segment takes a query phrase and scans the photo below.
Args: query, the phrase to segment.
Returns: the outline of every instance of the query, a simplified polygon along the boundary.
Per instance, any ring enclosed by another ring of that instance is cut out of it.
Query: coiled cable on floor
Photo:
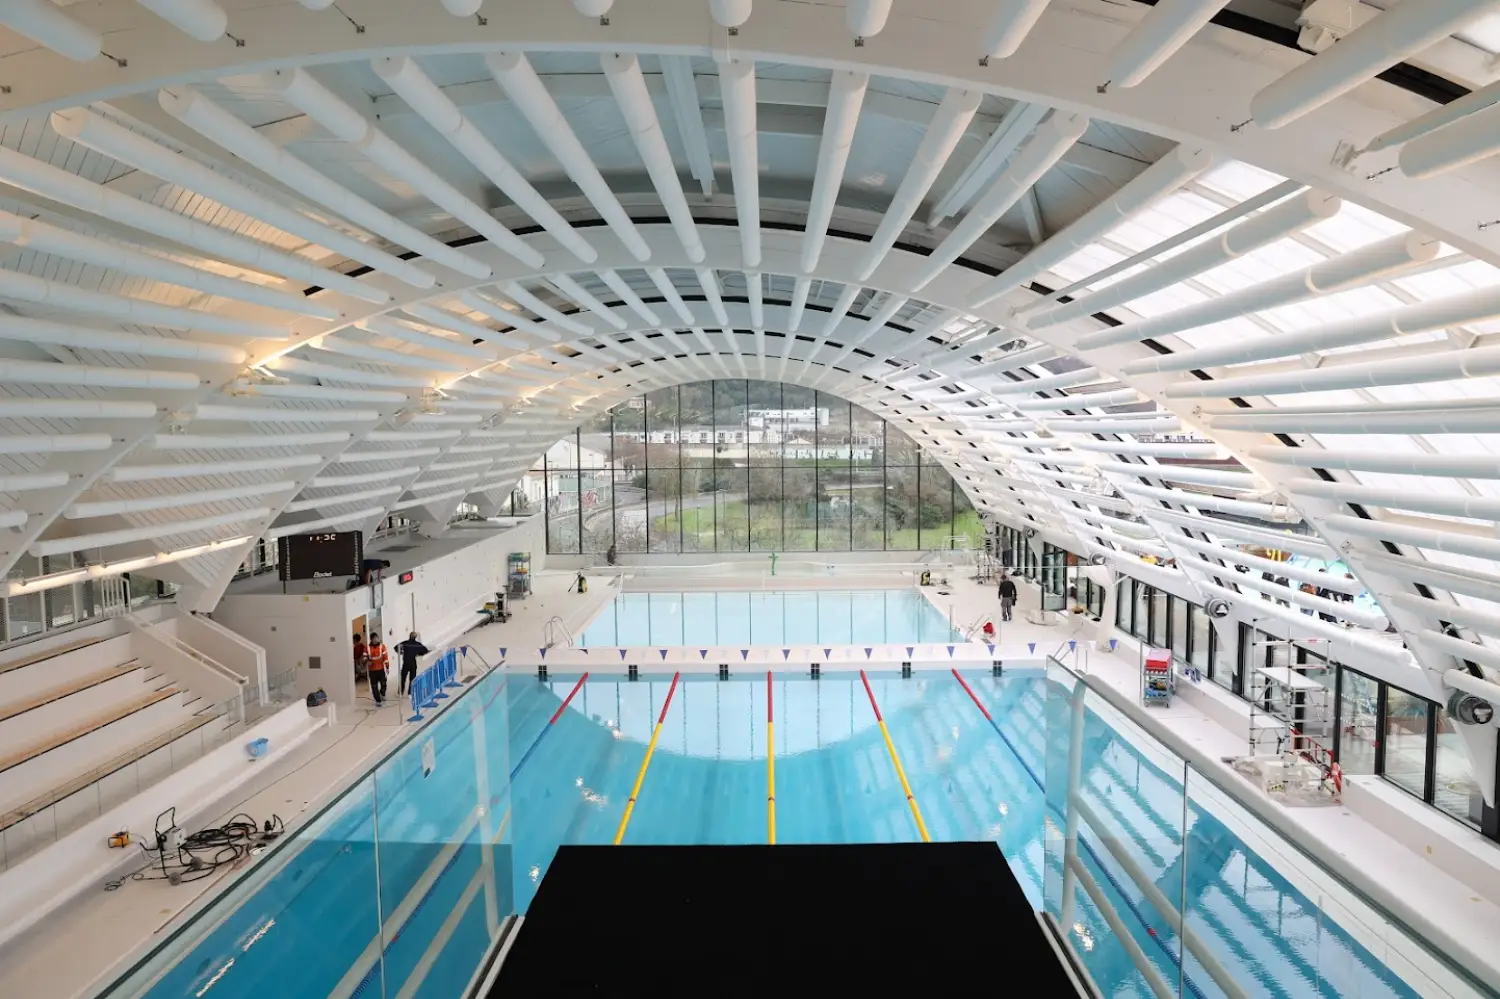
[[[281,836],[285,830],[283,820],[276,814],[262,824],[246,813],[237,813],[222,825],[204,828],[190,835],[181,835],[180,841],[174,845],[180,831],[175,823],[175,806],[162,812],[157,818],[154,842],[149,844],[143,839],[140,843],[143,853],[151,860],[131,874],[106,882],[103,890],[115,891],[127,881],[167,881],[174,885],[193,882],[213,876],[221,868],[239,863],[249,857],[254,849]]]

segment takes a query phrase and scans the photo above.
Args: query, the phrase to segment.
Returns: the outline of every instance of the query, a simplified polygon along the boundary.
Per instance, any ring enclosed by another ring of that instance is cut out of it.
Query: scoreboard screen
[[[324,532],[300,535],[286,535],[278,539],[279,570],[282,581],[359,576],[363,556],[363,542],[362,531]]]

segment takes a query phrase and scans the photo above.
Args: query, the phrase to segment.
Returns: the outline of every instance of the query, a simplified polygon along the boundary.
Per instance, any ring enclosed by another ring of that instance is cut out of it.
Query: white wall
[[[503,586],[509,552],[531,551],[533,572],[546,565],[542,516],[534,516],[507,530],[474,530],[474,543],[453,550],[452,541],[464,529],[456,529],[445,539],[446,553],[413,565],[411,583],[398,582],[404,565],[394,563],[383,583],[384,604],[380,612],[379,634],[391,645],[403,640],[411,630],[419,631],[425,644],[436,650],[479,623],[477,611]],[[337,704],[352,705],[355,693],[352,657],[353,621],[372,612],[370,586],[330,593],[284,594],[277,592],[228,593],[213,612],[213,619],[267,649],[267,671],[272,677],[295,667],[299,696],[320,688]],[[420,550],[401,554],[420,559]]]

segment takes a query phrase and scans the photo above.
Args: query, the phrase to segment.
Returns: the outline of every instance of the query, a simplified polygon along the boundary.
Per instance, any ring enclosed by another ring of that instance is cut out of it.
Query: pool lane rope
[[[769,669],[766,674],[767,684],[767,744],[768,756],[767,765],[768,793],[767,797],[768,819],[768,843],[773,846],[776,842],[775,778],[772,673]]]
[[[539,746],[544,738],[554,727],[578,692],[587,680],[590,674],[585,672],[570,691],[547,723],[538,734],[532,743],[522,755],[510,773],[510,779],[514,781],[518,773]]]
[[[913,795],[907,778],[883,717],[877,703],[865,671],[860,669],[860,677],[867,693],[872,709],[917,828],[923,842],[932,842],[918,805]]]
[[[626,833],[633,811],[662,729],[668,711],[680,677],[680,672],[676,672],[673,677],[668,693],[647,747],[645,756],[638,773],[615,836],[613,841],[613,845],[620,845]]]

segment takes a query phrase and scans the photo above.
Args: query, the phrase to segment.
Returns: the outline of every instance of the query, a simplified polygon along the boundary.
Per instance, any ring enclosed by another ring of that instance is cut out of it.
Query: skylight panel
[[[1217,165],[1198,178],[1196,184],[1238,201],[1244,201],[1282,182],[1285,178],[1239,161],[1229,161]]]
[[[1077,281],[1125,259],[1128,255],[1095,243],[1084,247],[1055,266],[1050,271],[1069,282]]]
[[[1176,335],[1194,348],[1216,346],[1248,337],[1265,335],[1265,330],[1243,316],[1217,323],[1184,331]]]
[[[1401,224],[1353,203],[1345,202],[1340,212],[1333,217],[1309,227],[1305,234],[1343,253],[1361,247],[1393,235],[1407,231],[1407,227]]]

